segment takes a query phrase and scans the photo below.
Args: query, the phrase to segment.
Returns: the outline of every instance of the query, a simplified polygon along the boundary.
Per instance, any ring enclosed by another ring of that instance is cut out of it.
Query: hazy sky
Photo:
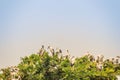
[[[30,55],[32,53],[36,53],[40,49],[42,44],[46,46],[50,45],[54,47],[55,48],[61,48],[64,50],[68,49],[71,53],[72,55],[76,56],[80,56],[89,51],[91,53],[95,55],[102,54],[106,56],[107,57],[112,57],[118,55],[120,55],[120,6],[120,0],[0,0],[0,67],[4,67],[8,66],[15,65],[20,61],[20,57],[22,57],[26,55]]]

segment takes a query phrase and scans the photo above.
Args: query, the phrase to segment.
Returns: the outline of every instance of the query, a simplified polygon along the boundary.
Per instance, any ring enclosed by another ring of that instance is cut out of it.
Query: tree
[[[10,70],[9,66],[8,68],[1,69],[0,79],[7,80],[11,80]]]
[[[68,58],[68,55],[64,56],[61,56],[58,54],[62,52],[60,51],[61,52],[55,51],[56,50],[51,49],[53,54],[53,52],[54,51],[54,54],[55,55],[52,55],[50,55],[51,53],[43,49],[45,48],[42,48],[42,54],[31,54],[30,56],[26,56],[23,58],[21,58],[21,62],[18,64],[17,68],[19,69],[18,73],[21,78],[21,80],[117,80],[117,79],[116,75],[120,75],[120,63],[114,63],[111,61],[107,59],[99,59],[96,60],[95,61],[94,56],[89,54],[81,57],[75,58],[75,60],[76,61],[72,62],[70,56]],[[10,70],[10,66],[9,68],[1,69],[2,73],[0,75],[0,79],[7,80],[11,80]]]

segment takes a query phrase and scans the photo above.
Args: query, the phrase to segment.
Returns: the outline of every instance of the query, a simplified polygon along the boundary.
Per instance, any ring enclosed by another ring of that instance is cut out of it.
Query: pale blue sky
[[[46,46],[51,45],[54,47],[58,47],[64,49],[62,50],[68,49],[70,50],[71,54],[76,56],[80,56],[86,52],[88,51],[95,55],[100,54],[102,54],[108,57],[117,56],[115,55],[120,55],[120,23],[120,0],[67,0],[1,0],[0,3],[0,67],[10,66],[11,65],[15,65],[19,62],[19,58],[30,54],[38,51],[42,44]]]

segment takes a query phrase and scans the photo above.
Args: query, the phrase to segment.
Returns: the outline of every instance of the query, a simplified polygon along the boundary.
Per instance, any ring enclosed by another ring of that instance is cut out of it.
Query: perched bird
[[[70,57],[69,50],[66,50],[67,52],[65,56],[63,56],[67,59],[71,58]]]
[[[104,56],[102,55],[100,55],[100,62],[104,62],[103,61]]]
[[[52,54],[53,57],[55,54],[55,50],[50,46],[48,46],[48,48]]]
[[[59,53],[62,53],[62,51],[63,50],[59,49]]]
[[[57,48],[55,52],[58,57],[61,58],[62,54],[62,50],[58,48]]]
[[[3,72],[4,71],[0,70],[0,74],[3,74]]]
[[[57,47],[56,52],[57,54],[62,53],[62,50],[58,48]]]
[[[69,50],[67,50],[67,54],[70,59],[70,55]]]
[[[115,63],[118,64],[119,63],[119,59],[116,59]]]
[[[112,63],[113,65],[115,63],[115,59],[113,57],[112,60],[110,60]]]
[[[100,59],[98,55],[96,61],[98,63],[99,63],[99,59]]]
[[[120,56],[115,56],[118,58],[120,58]]]
[[[73,55],[70,60],[71,64],[71,66],[73,66],[75,61],[75,57]]]
[[[103,68],[103,64],[101,63],[97,63],[97,68],[100,70],[104,69]]]
[[[96,62],[98,63],[102,63],[104,58],[104,56],[103,55],[99,55],[98,57],[97,55],[97,59]]]
[[[89,57],[90,61],[93,61],[91,62],[95,61],[95,59],[93,55],[90,55]]]
[[[120,56],[116,56],[116,62],[118,65],[120,58]]]
[[[43,55],[44,51],[45,51],[44,46],[43,44],[42,46],[38,53],[39,55]]]

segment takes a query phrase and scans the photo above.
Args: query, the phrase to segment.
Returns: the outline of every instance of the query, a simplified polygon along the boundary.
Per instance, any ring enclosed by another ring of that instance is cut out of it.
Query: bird
[[[4,71],[0,70],[0,74],[3,74],[3,72]]]
[[[103,68],[103,64],[101,63],[97,63],[97,68],[101,71]]]
[[[100,62],[104,62],[103,61],[104,56],[102,55],[100,55]]]
[[[59,49],[59,53],[62,53],[62,51],[63,50]]]
[[[42,46],[38,53],[39,55],[43,55],[44,51],[45,51],[44,46],[43,44]]]
[[[53,57],[55,54],[55,50],[50,46],[48,46],[48,48],[52,54]]]
[[[70,54],[68,49],[67,52],[68,57],[70,57]]]
[[[67,55],[65,55],[65,58],[68,59],[70,58],[69,50],[65,50],[67,51]]]
[[[96,62],[99,63],[99,58],[101,57],[97,56]]]
[[[95,61],[95,59],[93,55],[90,55],[89,57],[90,61],[93,61],[91,62]]]
[[[57,48],[55,52],[57,53],[55,54],[57,54],[61,53],[61,49]]]
[[[118,64],[119,63],[119,59],[116,59],[115,63]]]
[[[60,58],[62,55],[62,50],[58,48],[57,48],[55,52],[58,57]]]
[[[120,56],[115,56],[118,58],[120,58]]]
[[[71,64],[71,66],[73,66],[75,61],[75,57],[73,55],[70,60]]]

